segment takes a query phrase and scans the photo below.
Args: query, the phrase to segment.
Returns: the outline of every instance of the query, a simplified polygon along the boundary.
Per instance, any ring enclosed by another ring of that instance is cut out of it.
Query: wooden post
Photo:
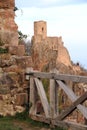
[[[33,77],[31,77],[28,75],[26,75],[26,80],[29,80],[30,87],[29,85],[30,89],[30,93],[29,96],[30,94],[29,101],[29,114],[31,115],[35,115],[36,113],[36,103],[37,97],[36,99],[37,95],[37,94],[36,90],[37,92],[35,85]],[[33,72],[33,68],[27,68],[26,70],[26,74],[27,73]]]
[[[56,83],[54,79],[50,79],[50,115],[52,119],[56,118],[58,115],[58,86],[57,88]],[[57,71],[56,70],[52,70],[51,73],[57,73]]]
[[[29,68],[26,68],[26,73],[30,73],[32,70],[33,72],[33,70],[32,66],[31,68],[27,67]],[[30,76],[28,75],[26,75],[26,80],[29,80]]]
[[[29,114],[31,115],[35,115],[37,110],[35,109],[37,109],[36,105],[37,99],[37,90],[34,82],[34,78],[30,78],[30,109]]]

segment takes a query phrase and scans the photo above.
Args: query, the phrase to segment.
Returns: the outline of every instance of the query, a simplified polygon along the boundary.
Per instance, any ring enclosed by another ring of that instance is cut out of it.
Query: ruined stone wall
[[[67,66],[71,66],[71,62],[68,50],[63,46],[59,45],[58,48],[58,56],[56,60],[56,64],[61,63]]]
[[[18,45],[18,35],[17,26],[14,21],[15,15],[14,9],[15,5],[15,0],[0,0],[0,49],[4,49],[3,50],[7,49],[7,51],[6,52],[0,51],[0,116],[3,115],[3,116],[10,115],[15,115],[15,113],[20,112],[22,112],[28,105],[28,88],[27,90],[28,85],[28,81],[25,80],[25,71],[27,67],[33,67],[32,59],[31,56],[29,56],[25,55],[25,45],[23,44]]]
[[[18,112],[20,112],[24,111],[26,107],[27,107],[29,102],[28,101],[28,81],[25,80],[25,72],[27,67],[33,67],[32,60],[30,56],[22,56],[20,57],[15,55],[11,55],[8,53],[6,54],[0,54],[0,117],[1,115],[5,116],[10,115],[14,115]]]
[[[53,50],[58,50],[58,37],[47,37],[46,39],[46,43],[50,46],[48,47],[51,48]]]
[[[57,51],[55,50],[53,51],[52,47],[49,45],[51,44],[49,44],[44,40],[41,41],[43,42],[38,42],[38,44],[35,42],[33,43],[32,48],[32,60],[33,58],[34,69],[42,71],[45,71],[47,67],[48,69],[50,66],[54,66],[55,69],[56,65],[56,60],[55,60],[57,57]]]
[[[0,0],[0,40],[2,44],[9,44],[14,46],[18,45],[18,39],[17,26],[14,21],[15,14],[14,10],[15,4],[15,0]]]

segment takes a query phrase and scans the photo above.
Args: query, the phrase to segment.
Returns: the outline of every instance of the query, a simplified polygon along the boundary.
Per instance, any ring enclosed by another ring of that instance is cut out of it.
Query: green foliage
[[[0,46],[3,46],[5,44],[0,38]]]
[[[8,53],[8,49],[6,48],[0,48],[0,54],[7,53]]]
[[[19,40],[22,40],[24,37],[26,40],[27,36],[28,35],[24,35],[21,31],[18,31],[19,36]]]

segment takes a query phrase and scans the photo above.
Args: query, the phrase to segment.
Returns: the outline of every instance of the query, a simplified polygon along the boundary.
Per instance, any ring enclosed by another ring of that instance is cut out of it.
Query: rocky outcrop
[[[0,46],[6,44],[14,45],[14,46],[18,45],[18,39],[17,26],[14,21],[15,14],[14,10],[15,4],[15,0],[4,0],[2,1],[0,0]]]

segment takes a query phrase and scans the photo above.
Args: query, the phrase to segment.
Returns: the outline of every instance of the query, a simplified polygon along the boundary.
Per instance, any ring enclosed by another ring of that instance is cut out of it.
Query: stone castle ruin
[[[17,26],[14,21],[15,14],[14,10],[15,4],[14,0],[0,0],[0,48],[2,48],[9,45],[9,49],[8,53],[0,53],[0,115],[5,115],[3,116],[10,115],[14,115],[18,112],[22,112],[28,104],[29,103],[28,99],[29,95],[28,89],[29,90],[28,82],[25,79],[25,69],[28,67],[32,67],[36,70],[42,71],[46,71],[50,70],[54,68],[57,68],[60,73],[69,73],[73,72],[73,74],[78,74],[82,73],[85,74],[81,70],[79,66],[73,66],[67,49],[64,46],[64,44],[62,40],[62,37],[51,37],[47,36],[47,23],[44,21],[38,21],[34,22],[34,35],[32,38],[32,47],[31,56],[26,55],[25,53],[24,46],[18,44],[18,33]],[[81,84],[78,91],[76,87],[73,90],[80,93],[80,91],[82,87]]]
[[[51,37],[47,36],[47,23],[44,21],[36,21],[38,22],[34,22],[34,35],[32,39],[32,45],[33,43],[32,47],[33,49],[32,53],[33,51],[33,56],[32,56],[33,58],[35,70],[36,69],[42,70],[45,65],[49,64],[49,66],[53,68],[56,67],[57,64],[60,63],[61,63],[67,66],[71,66],[71,62],[70,57],[68,51],[64,46],[63,44],[62,37]]]

